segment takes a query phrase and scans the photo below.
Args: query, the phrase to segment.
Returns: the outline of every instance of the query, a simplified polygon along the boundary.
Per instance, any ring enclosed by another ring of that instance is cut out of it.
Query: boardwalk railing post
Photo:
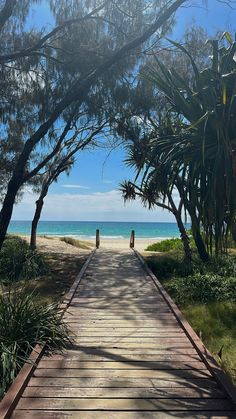
[[[135,240],[135,231],[133,230],[131,231],[130,242],[130,248],[134,248]]]
[[[96,231],[96,248],[98,249],[100,246],[100,232],[98,228]]]

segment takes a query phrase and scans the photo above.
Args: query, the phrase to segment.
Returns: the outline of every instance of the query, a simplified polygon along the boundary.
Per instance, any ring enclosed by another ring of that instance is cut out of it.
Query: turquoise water
[[[95,237],[95,233],[96,229],[100,229],[101,238],[126,238],[130,237],[130,231],[134,228],[137,238],[162,238],[179,237],[179,232],[176,223],[155,223],[133,222],[102,222],[92,221],[88,222],[72,221],[71,222],[65,221],[40,221],[38,228],[38,235],[67,236],[71,236],[78,238],[90,239]],[[8,232],[22,234],[26,235],[30,234],[30,229],[31,225],[30,221],[12,221],[9,228]]]

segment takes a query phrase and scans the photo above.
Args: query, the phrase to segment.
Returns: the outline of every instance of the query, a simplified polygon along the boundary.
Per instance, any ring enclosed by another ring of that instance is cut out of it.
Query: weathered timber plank
[[[81,320],[73,320],[71,319],[65,323],[70,327],[77,327],[78,325],[96,328],[105,328],[106,326],[109,328],[114,328],[118,327],[120,328],[124,328],[128,327],[133,328],[141,327],[143,325],[144,328],[149,326],[148,325],[149,323],[151,328],[155,326],[162,329],[166,327],[167,328],[178,328],[178,326],[175,321],[171,320],[159,321],[157,323],[153,321],[148,322],[144,319],[138,320],[127,320],[113,319],[111,320],[101,319],[97,318],[99,319],[88,319],[82,322]],[[180,330],[182,329],[177,329]]]
[[[113,370],[104,368],[103,370],[97,369],[37,369],[34,373],[35,377],[86,377],[109,378],[124,377],[137,378],[166,378],[172,379],[180,377],[185,378],[202,378],[211,377],[210,371],[206,370],[196,370],[192,369],[186,370],[141,370],[131,370],[127,369]]]
[[[114,361],[131,362],[135,361],[156,362],[186,362],[201,361],[199,355],[195,354],[190,355],[174,354],[168,355],[170,354],[127,354],[114,354],[100,355],[79,353],[72,355],[68,353],[64,355],[56,354],[51,357],[46,357],[46,356],[42,358],[43,364],[41,362],[41,366],[44,365],[47,369],[49,363],[53,363],[55,361],[62,361],[60,360],[69,361],[87,361],[98,362],[102,361],[107,362]]]
[[[122,310],[125,306],[125,301],[123,305],[121,303],[114,305],[112,301],[106,304],[102,303],[96,303],[87,304],[77,303],[71,304],[70,308],[70,312],[79,312],[84,315],[89,310],[98,310],[98,312],[106,312],[111,311],[111,313],[121,313],[122,315]],[[147,304],[146,305],[140,304],[137,300],[137,304],[129,304],[129,309],[131,314],[140,313],[140,314],[149,313],[171,313],[170,309],[163,304],[159,305],[157,304],[153,305]]]
[[[184,343],[189,344],[188,338],[184,334],[183,336],[173,337],[160,336],[158,337],[146,337],[124,336],[106,336],[102,337],[96,336],[97,337],[84,336],[86,337],[81,336],[77,336],[74,338],[74,342],[84,344],[82,343],[86,343],[104,344],[108,343],[111,344],[116,343],[120,343],[135,344],[135,346],[139,346],[139,344],[145,344],[147,347],[149,343],[157,345],[175,344],[177,347],[179,343],[184,344]]]
[[[95,295],[92,297],[74,297],[71,306],[78,305],[82,306],[86,305],[107,304],[111,305],[114,307],[124,304],[127,300],[126,294],[122,295],[119,294],[119,290],[117,288],[117,293],[116,297],[109,295],[103,297],[101,296]],[[151,305],[156,306],[160,306],[165,307],[165,300],[161,297],[156,296],[150,297],[150,295],[146,294],[138,296],[134,294],[131,294],[129,299],[131,306],[139,305],[139,304],[143,307]]]
[[[84,313],[85,317],[90,309],[94,310],[95,309],[97,314],[102,314],[102,313],[109,315],[107,312],[107,309],[112,309],[112,313],[117,314],[124,315],[124,313],[123,309],[125,308],[125,303],[123,308],[121,304],[120,305],[120,306],[116,308],[111,305],[113,304],[111,304],[107,307],[100,306],[98,307],[88,307],[74,306],[70,305],[70,313],[78,313],[79,315],[83,315]],[[146,316],[149,314],[162,314],[160,313],[167,314],[172,314],[169,308],[164,306],[160,307],[140,307],[138,304],[134,306],[129,306],[129,314],[132,315],[141,315]]]
[[[202,388],[217,388],[217,383],[213,379],[208,377],[200,378],[191,377],[191,379],[178,377],[174,377],[173,379],[155,378],[133,378],[129,377],[111,377],[113,378],[106,377],[105,381],[104,378],[88,377],[32,377],[29,382],[28,387],[48,387],[55,386],[63,388],[64,387],[71,387],[92,388],[96,387],[105,388],[115,387],[118,388],[122,387],[127,388],[153,387],[162,388],[167,388],[169,389],[177,387]]]
[[[209,410],[216,410],[220,411],[232,408],[229,401],[226,399],[192,399],[157,399],[153,398],[147,399],[137,398],[129,399],[109,398],[105,399],[97,398],[89,398],[89,400],[81,398],[61,398],[57,399],[43,398],[21,398],[17,407],[19,409],[29,409],[34,410],[38,409],[71,410],[102,410],[121,411],[138,410],[142,411],[147,410],[147,411],[190,410],[194,411]]]
[[[124,293],[120,292],[120,288],[116,288],[114,292],[109,292],[109,301],[117,302],[129,299],[129,301],[141,301],[147,303],[147,302],[156,303],[165,303],[163,297],[157,294],[150,297],[150,288],[146,288],[146,293],[143,289],[138,292],[132,288],[132,292],[127,292],[127,287]],[[95,287],[88,292],[84,292],[80,290],[76,294],[73,299],[73,303],[79,303],[99,301],[108,299],[108,295],[105,294],[104,291],[99,290]]]
[[[21,397],[28,397],[35,398],[39,397],[50,398],[86,398],[90,397],[95,398],[120,398],[159,398],[163,399],[176,398],[174,399],[183,398],[185,399],[190,398],[206,398],[221,399],[225,398],[225,394],[217,388],[210,388],[206,389],[200,388],[177,387],[173,388],[155,388],[151,387],[137,388],[116,388],[118,387],[102,388],[97,387],[91,388],[74,388],[66,387],[62,388],[53,386],[55,387],[27,387]]]
[[[159,348],[155,346],[154,348],[132,348],[130,349],[126,347],[122,348],[117,347],[113,347],[99,348],[95,346],[91,346],[73,345],[71,349],[67,350],[67,356],[77,356],[81,354],[99,355],[106,356],[120,355],[128,357],[130,355],[142,354],[153,355],[158,354],[156,355],[165,354],[170,355],[174,354],[176,355],[180,354],[189,355],[193,355],[191,354],[197,355],[196,351],[193,347],[189,348],[181,347],[180,348],[174,347],[167,347],[169,348],[163,347]]]
[[[119,337],[124,337],[143,338],[147,337],[152,338],[160,338],[164,337],[171,338],[186,337],[186,335],[180,330],[169,332],[165,331],[147,332],[143,331],[141,332],[133,330],[133,332],[124,330],[123,333],[121,330],[117,331],[111,330],[113,329],[104,330],[100,331],[100,330],[93,331],[87,330],[78,330],[78,328],[75,324],[75,326],[69,328],[71,329],[73,333],[75,333],[80,337],[94,337],[92,338],[101,337],[99,338],[106,337],[112,337],[110,336]]]
[[[78,333],[86,332],[90,333],[111,332],[131,333],[135,332],[140,333],[144,332],[145,333],[184,333],[183,329],[177,327],[161,326],[153,327],[149,326],[131,327],[123,327],[119,326],[107,327],[99,326],[95,327],[93,326],[89,326],[85,327],[82,323],[77,325],[72,326],[77,328]]]
[[[151,348],[156,349],[159,347],[160,349],[179,348],[184,348],[189,349],[192,347],[190,343],[188,341],[184,342],[170,342],[172,341],[167,342],[159,341],[160,342],[150,341],[131,342],[125,341],[119,341],[119,340],[107,342],[101,341],[98,342],[94,341],[95,342],[89,341],[83,340],[83,341],[75,339],[75,343],[80,343],[81,348],[82,347],[93,348],[121,348],[119,349],[126,348]]]
[[[117,362],[109,361],[105,362],[101,361],[100,362],[94,361],[69,361],[65,360],[57,361],[49,360],[47,361],[40,361],[38,368],[39,369],[100,369],[145,369],[154,370],[191,369],[206,370],[206,367],[204,363],[200,361],[188,362],[169,361],[165,363],[162,361],[157,362],[141,361],[132,361],[128,360],[125,362]]]
[[[90,411],[83,411],[83,418],[78,411],[66,411],[38,410],[34,411],[30,410],[20,410],[16,409],[12,417],[14,419],[57,419],[77,419],[80,417],[81,419],[174,419],[235,419],[235,414],[231,412],[227,411],[207,411],[203,411],[196,413],[196,411],[180,412],[175,411],[163,412],[142,412],[135,410],[131,412],[123,412],[99,411],[94,412]]]

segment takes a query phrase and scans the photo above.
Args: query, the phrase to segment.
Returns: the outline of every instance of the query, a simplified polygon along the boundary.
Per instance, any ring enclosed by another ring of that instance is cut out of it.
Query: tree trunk
[[[179,204],[178,209],[177,208],[171,194],[167,194],[169,201],[170,204],[172,208],[172,212],[175,217],[179,230],[181,239],[183,244],[183,247],[185,255],[185,259],[190,262],[192,261],[192,251],[190,245],[189,238],[186,231],[181,215],[182,209],[182,198]]]
[[[209,260],[209,255],[207,251],[206,252],[206,247],[201,235],[201,234],[198,228],[196,230],[192,224],[193,235],[198,252],[200,257],[203,262],[208,262]]]
[[[31,230],[31,237],[30,246],[32,250],[36,249],[36,245],[37,229],[38,223],[40,219],[41,214],[44,203],[43,197],[40,196],[38,200],[36,202],[36,208],[34,216],[32,221]]]
[[[192,251],[190,245],[189,237],[188,236],[184,225],[180,214],[178,212],[174,214],[177,222],[178,227],[180,232],[180,236],[183,243],[183,246],[185,255],[185,259],[190,262],[192,261]]]
[[[193,215],[190,214],[192,222],[192,230],[195,243],[200,257],[203,262],[208,262],[209,260],[209,255],[206,249],[206,247],[201,234],[199,224],[196,219],[196,216],[192,214]]]
[[[196,213],[196,209],[195,206],[188,201],[189,202],[185,202],[187,210],[190,216],[192,224],[192,231],[194,240],[200,257],[203,262],[208,262],[210,258],[208,253],[206,249],[206,246],[202,237],[200,228],[200,224]]]
[[[0,251],[2,246],[5,239],[10,221],[12,216],[13,208],[18,191],[20,186],[18,182],[16,182],[12,179],[9,183],[7,193],[3,202],[2,208],[0,214]]]

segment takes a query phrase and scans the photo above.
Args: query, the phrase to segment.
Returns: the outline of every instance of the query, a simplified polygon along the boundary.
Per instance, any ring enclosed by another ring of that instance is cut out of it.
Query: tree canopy
[[[7,190],[0,215],[0,245],[5,235],[11,216],[13,205],[18,192],[24,183],[30,180],[53,157],[71,129],[71,123],[75,115],[94,117],[100,120],[110,113],[112,99],[120,89],[123,76],[129,77],[142,60],[141,55],[141,46],[152,41],[154,37],[158,39],[163,31],[167,30],[174,12],[184,1],[153,1],[148,4],[143,0],[135,2],[127,1],[101,1],[97,0],[76,2],[72,1],[48,1],[52,15],[54,28],[48,32],[42,28],[27,28],[27,19],[30,9],[35,1],[24,2],[5,0],[0,11],[2,18],[2,31],[0,60],[2,72],[0,89],[3,91],[4,103],[2,110],[1,130],[3,143],[8,141],[9,131],[19,142],[21,146],[8,182]],[[16,122],[16,131],[10,129],[10,121]]]
[[[177,190],[186,212],[191,216],[194,238],[203,259],[208,258],[202,242],[200,243],[202,229],[206,247],[211,253],[215,249],[216,255],[227,248],[227,239],[229,231],[234,232],[236,208],[235,178],[236,174],[235,152],[236,74],[236,64],[235,59],[236,43],[231,37],[229,33],[224,33],[222,37],[208,42],[212,51],[209,64],[200,69],[195,58],[182,44],[171,43],[182,51],[192,67],[192,77],[186,78],[176,68],[166,65],[159,57],[155,57],[155,62],[144,74],[152,84],[158,99],[160,93],[164,94],[167,105],[162,113],[161,118],[155,120],[147,127],[142,140],[137,143],[133,141],[129,147],[129,152],[136,166],[137,173],[143,172],[140,188],[144,198],[149,200],[152,204],[159,200],[161,195],[164,202]]]
[[[122,0],[118,2],[114,0],[84,0],[80,1],[48,0],[44,2],[50,11],[50,28],[44,24],[33,27],[30,18],[33,6],[42,4],[42,0],[0,0],[0,88],[2,100],[0,118],[1,132],[0,159],[2,166],[0,177],[0,191],[4,196],[0,219],[0,247],[4,239],[11,217],[14,202],[24,184],[31,181],[54,157],[74,130],[75,121],[84,128],[93,120],[95,125],[109,119],[110,127],[117,123],[115,116],[124,114],[130,102],[130,93],[134,93],[131,87],[136,74],[146,61],[147,52],[158,46],[161,37],[169,31],[174,21],[174,14],[180,6],[185,4],[187,0],[153,0],[148,3],[144,0]],[[135,88],[136,100],[136,109],[141,108],[146,104],[141,100],[143,90],[139,83]]]

